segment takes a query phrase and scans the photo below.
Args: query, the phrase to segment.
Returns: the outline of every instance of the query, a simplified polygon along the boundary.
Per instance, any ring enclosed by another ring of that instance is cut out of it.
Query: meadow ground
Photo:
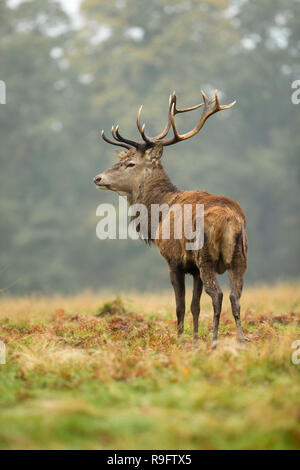
[[[300,337],[300,303],[299,284],[278,286],[245,289],[242,300],[242,319],[248,347],[244,350],[237,348],[235,327],[226,291],[221,319],[219,348],[211,350],[212,310],[210,300],[204,293],[202,297],[200,320],[200,339],[196,345],[192,339],[192,315],[187,311],[185,335],[181,341],[176,338],[174,303],[172,292],[157,294],[124,294],[113,303],[114,295],[86,293],[72,297],[33,298],[0,298],[0,338],[6,345],[6,364],[0,365],[0,449],[242,449],[300,449],[300,366],[292,363],[292,343]]]

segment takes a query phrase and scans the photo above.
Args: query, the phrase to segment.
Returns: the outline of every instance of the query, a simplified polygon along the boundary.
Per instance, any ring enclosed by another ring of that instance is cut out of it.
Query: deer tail
[[[242,244],[242,252],[245,259],[247,255],[248,242],[247,237],[247,236],[244,224],[243,223],[241,232]]]
[[[246,260],[247,248],[247,237],[244,224],[244,221],[239,220],[236,216],[229,216],[227,218],[223,233],[221,244],[221,248],[222,256],[225,266],[229,266],[231,264],[237,244],[241,244],[242,255]]]

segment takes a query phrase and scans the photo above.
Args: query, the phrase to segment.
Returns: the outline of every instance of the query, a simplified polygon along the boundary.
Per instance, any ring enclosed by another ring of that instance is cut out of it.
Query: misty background
[[[249,243],[247,284],[299,278],[299,202],[300,104],[292,104],[292,83],[300,78],[300,2],[296,0],[151,0],[19,1],[2,0],[0,4],[0,79],[6,83],[6,104],[0,104],[0,289],[6,294],[74,292],[88,288],[103,288],[157,290],[170,286],[167,266],[156,250],[139,241],[125,240],[97,240],[96,235],[96,208],[100,203],[111,202],[117,206],[118,198],[114,193],[96,191],[92,177],[117,161],[115,149],[100,139],[101,128],[109,135],[112,124],[119,124],[121,132],[125,137],[138,138],[135,121],[138,108],[143,103],[143,116],[150,134],[160,133],[166,120],[169,95],[175,88],[179,107],[191,106],[201,102],[201,88],[210,96],[218,88],[223,105],[237,99],[235,108],[210,118],[200,133],[191,140],[165,149],[163,165],[174,183],[181,189],[202,189],[238,200],[246,212]],[[181,132],[194,126],[201,113],[175,117]]]

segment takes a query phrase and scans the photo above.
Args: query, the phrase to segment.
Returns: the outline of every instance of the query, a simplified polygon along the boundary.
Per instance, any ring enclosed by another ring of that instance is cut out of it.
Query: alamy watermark
[[[2,341],[0,341],[0,365],[6,364],[6,347],[4,342]]]
[[[291,362],[295,365],[299,365],[300,363],[300,340],[296,340],[291,344],[292,349],[295,349],[291,356]]]
[[[292,93],[291,97],[291,100],[292,104],[299,104],[300,102],[300,79],[296,80],[294,80],[291,85],[291,88],[296,90]]]
[[[167,204],[151,204],[150,209],[143,204],[134,204],[128,207],[127,201],[127,197],[119,197],[119,201],[118,214],[113,204],[100,204],[97,208],[96,215],[103,217],[98,223],[96,229],[96,235],[100,240],[109,239],[131,239],[135,240],[139,238],[146,240],[149,239],[171,239],[186,240],[185,248],[188,250],[198,250],[202,248],[204,243],[204,204],[174,204],[170,206]]]
[[[0,80],[0,104],[6,104],[6,85],[4,81]]]

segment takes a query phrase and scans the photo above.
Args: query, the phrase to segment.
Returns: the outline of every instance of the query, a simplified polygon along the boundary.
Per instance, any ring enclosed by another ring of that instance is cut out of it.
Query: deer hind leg
[[[238,340],[241,344],[245,344],[244,336],[241,324],[240,315],[240,299],[243,287],[243,281],[244,269],[240,267],[234,267],[228,270],[228,274],[230,282],[230,286],[231,290],[230,295],[230,299],[232,310],[233,315],[236,323],[237,330]]]
[[[185,304],[185,275],[183,271],[176,269],[174,270],[170,270],[170,279],[174,290],[176,302],[177,327],[178,335],[179,337],[183,333],[184,329]]]
[[[203,286],[202,279],[201,281],[200,275],[198,270],[197,272],[193,274],[193,294],[191,304],[191,310],[193,317],[194,339],[198,339],[198,326],[200,310],[200,300],[202,292]]]
[[[212,347],[216,348],[217,344],[219,323],[222,306],[223,294],[219,285],[216,278],[216,274],[213,265],[209,263],[204,263],[206,264],[200,267],[200,276],[204,286],[205,292],[211,297],[213,306],[214,313],[213,326],[213,330]]]

